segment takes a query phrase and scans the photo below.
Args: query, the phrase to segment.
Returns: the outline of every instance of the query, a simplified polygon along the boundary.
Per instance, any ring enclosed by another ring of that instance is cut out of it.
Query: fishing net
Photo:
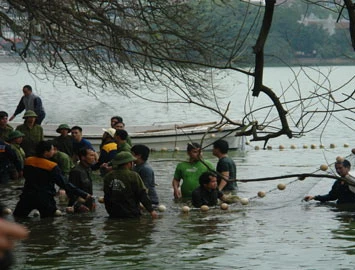
[[[306,175],[316,175],[317,177],[308,176],[306,177],[302,177],[296,176],[288,178],[285,176],[280,176],[280,180],[273,176],[271,180],[263,180],[257,181],[257,179],[247,180],[243,183],[238,184],[241,188],[239,193],[246,196],[244,199],[248,201],[243,205],[243,200],[238,203],[245,208],[252,208],[256,207],[260,209],[268,209],[284,207],[303,201],[304,196],[308,194],[317,186],[317,192],[323,189],[326,194],[329,190],[329,188],[335,180],[332,176],[337,176],[334,167],[335,161],[325,167],[319,166],[321,167]],[[353,154],[345,157],[351,164],[353,169],[355,164],[355,155]],[[355,181],[355,173],[350,172],[350,174],[354,176],[349,179]]]

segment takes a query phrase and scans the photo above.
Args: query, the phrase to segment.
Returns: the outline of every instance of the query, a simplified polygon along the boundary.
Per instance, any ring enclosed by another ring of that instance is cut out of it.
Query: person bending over
[[[355,193],[351,192],[349,184],[343,180],[336,180],[328,194],[324,195],[319,195],[315,196],[309,195],[305,196],[304,199],[306,201],[314,200],[322,202],[331,201],[335,201],[336,199],[337,204],[355,203]],[[344,178],[348,177],[351,166],[350,161],[346,160],[340,161],[335,163],[335,168],[338,175]]]

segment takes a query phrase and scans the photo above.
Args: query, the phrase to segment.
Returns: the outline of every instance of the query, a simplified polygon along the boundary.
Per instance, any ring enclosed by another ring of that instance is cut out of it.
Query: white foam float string
[[[235,182],[241,182],[245,183],[250,182],[277,180],[289,178],[296,178],[295,180],[291,181],[286,184],[280,183],[274,188],[267,191],[259,191],[256,196],[249,197],[249,201],[257,198],[262,198],[266,196],[266,194],[277,190],[282,190],[286,189],[286,186],[292,184],[296,182],[305,180],[307,177],[322,178],[327,178],[344,181],[350,185],[351,189],[355,190],[355,176],[351,176],[344,178],[334,175],[329,172],[325,174],[317,174],[316,172],[320,170],[325,172],[328,170],[329,166],[325,164],[321,164],[319,169],[312,173],[307,173],[293,174],[281,176],[270,177],[250,179],[229,179],[225,181]],[[336,162],[340,162],[351,157],[351,155],[346,156],[348,157],[344,157],[338,156],[336,158]],[[355,155],[355,147],[352,151],[352,154]],[[333,165],[336,163],[334,162],[329,165]]]

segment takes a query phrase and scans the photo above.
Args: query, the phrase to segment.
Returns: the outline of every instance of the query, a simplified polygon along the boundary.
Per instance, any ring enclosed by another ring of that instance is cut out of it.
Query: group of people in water
[[[19,103],[14,114],[9,118],[8,112],[0,111],[0,183],[5,184],[14,179],[24,179],[24,186],[18,202],[13,213],[14,217],[27,217],[32,210],[37,209],[42,217],[61,215],[62,213],[57,207],[55,196],[68,196],[68,206],[65,210],[69,213],[94,211],[96,203],[93,191],[94,171],[102,177],[104,194],[103,202],[110,217],[119,218],[136,217],[140,216],[143,208],[155,219],[158,215],[155,209],[159,204],[159,198],[156,190],[154,171],[147,161],[151,150],[146,145],[134,145],[127,132],[122,118],[118,116],[111,117],[111,127],[103,130],[103,135],[99,155],[95,150],[90,142],[83,137],[82,128],[78,126],[69,127],[66,123],[59,125],[56,131],[59,135],[52,141],[45,141],[41,123],[45,115],[42,103],[39,97],[33,95],[31,87],[27,85],[23,87],[24,96]],[[213,155],[219,159],[215,168],[208,160],[203,159],[201,145],[195,142],[188,143],[187,148],[188,161],[178,163],[175,170],[172,182],[174,199],[178,200],[182,198],[189,199],[194,207],[209,206],[216,206],[220,200],[228,202],[227,193],[235,194],[237,189],[236,178],[236,164],[228,155],[229,146],[227,141],[221,139],[214,142],[213,147]],[[355,203],[355,195],[347,181],[337,179],[328,195],[306,196],[305,201],[314,200],[322,201],[336,200],[340,203]],[[335,164],[336,171],[343,179],[348,176],[350,169],[350,161],[342,160]],[[24,110],[24,123],[13,129],[7,122]]]
[[[4,111],[0,111],[0,143],[2,149],[0,167],[0,183],[6,183],[12,179],[24,178],[25,182],[22,194],[14,212],[14,216],[27,216],[33,208],[39,210],[42,217],[59,214],[54,198],[57,193],[55,184],[60,187],[59,194],[66,194],[69,199],[68,212],[85,212],[95,209],[92,184],[94,178],[93,171],[98,171],[103,178],[106,208],[110,216],[121,217],[131,217],[140,215],[140,202],[150,213],[154,211],[154,205],[158,205],[159,201],[155,186],[154,171],[147,161],[151,150],[146,145],[133,145],[125,127],[122,117],[113,115],[110,120],[110,128],[104,129],[99,155],[95,150],[91,143],[83,137],[83,129],[79,126],[70,127],[66,124],[59,125],[56,131],[59,135],[53,141],[45,141],[41,124],[45,116],[43,105],[41,99],[32,93],[32,87],[26,84],[23,88],[23,95],[13,115],[8,119],[9,115]],[[219,159],[215,169],[210,161],[202,159],[202,148],[197,142],[191,142],[187,146],[188,161],[179,163],[176,168],[172,182],[174,199],[189,198],[195,207],[216,205],[218,200],[225,201],[224,192],[235,194],[237,188],[236,179],[236,164],[228,155],[229,146],[227,141],[222,139],[214,142],[213,147],[213,154]],[[313,199],[321,201],[338,199],[338,202],[355,202],[355,194],[351,191],[347,192],[347,184],[343,185],[336,182],[336,187],[326,196],[306,196],[305,201]],[[346,160],[336,163],[336,171],[342,178],[350,172],[350,163]],[[7,123],[24,110],[24,123],[14,129]],[[132,175],[126,171],[135,171]],[[133,190],[128,191],[129,187]]]
[[[85,212],[94,210],[96,204],[93,194],[94,171],[103,178],[105,208],[111,217],[135,217],[141,214],[141,204],[154,217],[158,216],[154,206],[159,206],[159,199],[156,190],[154,171],[147,161],[151,150],[146,145],[133,145],[125,127],[122,117],[114,116],[110,118],[110,128],[104,129],[99,155],[95,150],[91,143],[83,137],[83,129],[79,126],[70,127],[66,124],[60,124],[55,131],[60,135],[50,141],[45,141],[41,123],[45,115],[41,99],[33,94],[31,86],[27,85],[23,87],[23,95],[15,112],[11,117],[4,111],[0,111],[0,142],[5,149],[0,166],[3,172],[0,177],[0,183],[7,183],[13,179],[24,178],[24,185],[22,193],[13,213],[15,217],[27,217],[32,210],[37,209],[42,217],[58,215],[63,214],[57,208],[55,196],[68,197],[69,203],[66,212]],[[202,158],[202,148],[198,143],[192,142],[187,145],[188,162],[178,163],[172,183],[175,199],[189,198],[195,207],[203,205],[216,205],[219,199],[224,200],[222,191],[234,192],[236,188],[236,167],[234,161],[227,154],[229,149],[227,141],[221,140],[215,142],[213,152],[219,159],[217,170],[213,167],[212,163]],[[13,129],[7,122],[24,110],[24,123]],[[57,192],[55,185],[60,186]]]

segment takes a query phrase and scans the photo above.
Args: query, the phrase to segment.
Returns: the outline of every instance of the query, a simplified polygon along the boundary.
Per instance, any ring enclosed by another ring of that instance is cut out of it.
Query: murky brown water
[[[332,180],[307,179],[303,181],[292,179],[285,181],[273,181],[254,183],[239,183],[239,196],[250,198],[250,204],[246,206],[238,204],[231,205],[227,211],[212,209],[205,214],[194,208],[189,214],[183,214],[180,209],[183,204],[175,204],[172,199],[171,182],[173,170],[178,160],[184,158],[184,152],[176,156],[170,153],[164,154],[152,154],[151,163],[157,174],[158,190],[162,204],[166,205],[167,211],[160,213],[159,219],[153,221],[147,213],[138,219],[118,220],[109,219],[103,205],[99,205],[96,212],[88,214],[68,215],[56,218],[39,219],[38,217],[20,221],[31,230],[30,238],[17,245],[15,252],[17,262],[13,269],[189,269],[195,268],[210,269],[269,269],[277,267],[281,269],[352,269],[355,229],[354,212],[347,210],[342,211],[333,205],[300,202],[305,194],[326,192],[333,182]],[[318,166],[315,157],[321,154],[321,150],[314,150],[261,151],[252,150],[245,155],[236,152],[230,153],[237,162],[240,177],[253,178],[262,176],[266,167],[255,164],[257,160],[270,159],[267,171],[275,175],[282,175],[291,172],[314,172]],[[16,203],[19,190],[14,190],[17,186],[13,185],[1,190],[1,196],[12,208]],[[95,195],[102,196],[101,184],[98,180],[95,184]],[[277,190],[276,185],[281,182],[288,183],[284,191]],[[255,195],[261,190],[268,191],[262,200]],[[300,157],[300,151],[309,156],[310,160],[305,160]],[[285,159],[293,159],[294,165],[286,165]],[[206,157],[215,162],[210,153],[205,153]],[[345,153],[346,149],[337,149]]]
[[[250,203],[246,206],[235,204],[230,206],[229,210],[212,209],[205,214],[195,209],[188,214],[180,213],[181,204],[175,204],[172,199],[171,181],[177,161],[185,158],[185,154],[154,153],[150,159],[159,185],[157,189],[161,201],[168,209],[155,221],[147,214],[138,219],[124,220],[108,220],[104,206],[100,205],[95,213],[75,215],[44,219],[32,218],[20,221],[31,230],[30,238],[18,244],[14,252],[17,262],[13,269],[233,269],[354,269],[355,235],[355,211],[337,208],[333,205],[321,205],[315,202],[305,203],[300,200],[307,194],[325,194],[334,182],[329,179],[308,179],[301,181],[294,179],[247,183],[239,183],[239,196],[250,198]],[[57,123],[64,121],[69,123],[102,124],[105,128],[112,114],[121,114],[129,124],[149,124],[159,119],[165,121],[176,119],[185,121],[198,114],[200,121],[211,121],[210,115],[198,111],[191,112],[192,108],[176,110],[172,107],[159,107],[155,104],[143,107],[136,101],[123,102],[121,98],[114,99],[114,104],[108,103],[112,97],[104,97],[104,103],[88,97],[84,92],[71,93],[70,88],[62,85],[51,91],[52,83],[44,84],[24,75],[23,71],[1,66],[0,106],[10,112],[14,110],[21,93],[22,84],[32,84],[43,98],[48,114],[47,120]],[[353,131],[346,129],[337,121],[332,121],[321,140],[318,132],[297,140],[277,139],[271,142],[275,150],[255,150],[251,146],[246,155],[231,153],[238,166],[238,177],[246,179],[289,174],[316,172],[322,163],[333,163],[337,155],[348,156],[351,149],[343,147],[344,143],[353,143]],[[13,209],[18,199],[20,183],[0,188],[0,199]],[[336,149],[302,149],[305,144],[336,143]],[[102,196],[101,184],[99,180],[95,184],[95,196]],[[283,192],[275,188],[279,182],[288,184]],[[235,116],[243,110],[243,106],[236,106],[232,110]],[[262,190],[267,192],[263,199],[257,198],[256,193]],[[81,99],[82,104],[73,105],[67,102]],[[206,152],[205,157],[216,163],[216,159]],[[280,143],[287,148],[283,152],[277,149]],[[297,150],[290,150],[291,144],[297,144]],[[56,110],[58,102],[63,106],[60,111]],[[231,82],[228,87],[236,89],[235,84]],[[238,95],[237,90],[233,90],[233,95]],[[132,111],[133,102],[137,111]]]

